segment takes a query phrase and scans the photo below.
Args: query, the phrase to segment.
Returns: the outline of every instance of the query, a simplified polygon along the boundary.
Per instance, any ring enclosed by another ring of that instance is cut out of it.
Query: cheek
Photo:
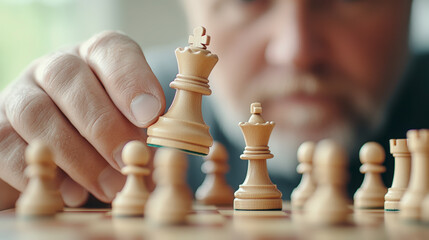
[[[333,51],[333,60],[340,70],[346,79],[348,79],[352,82],[352,86],[367,92],[373,96],[382,97],[388,90],[387,83],[394,82],[401,72],[400,64],[402,61],[407,44],[406,38],[407,34],[406,26],[399,26],[404,24],[398,22],[392,22],[392,18],[384,17],[380,17],[380,19],[375,19],[364,21],[357,26],[344,28],[336,31],[335,34],[329,34],[334,37],[331,39]]]

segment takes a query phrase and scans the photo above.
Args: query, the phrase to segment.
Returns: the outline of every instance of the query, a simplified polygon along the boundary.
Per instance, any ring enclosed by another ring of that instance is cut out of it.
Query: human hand
[[[122,148],[129,140],[139,140],[145,142],[146,138],[144,128],[152,124],[165,109],[165,98],[161,86],[146,61],[143,53],[138,44],[125,35],[111,31],[98,34],[68,52],[56,52],[36,60],[23,72],[21,76],[2,92],[0,98],[0,151],[1,159],[0,178],[16,189],[22,191],[26,185],[24,153],[27,143],[39,138],[50,145],[55,155],[55,161],[59,168],[57,181],[66,205],[77,206],[85,203],[89,192],[102,201],[110,202],[123,185],[125,179],[119,171],[122,166],[121,153]]]

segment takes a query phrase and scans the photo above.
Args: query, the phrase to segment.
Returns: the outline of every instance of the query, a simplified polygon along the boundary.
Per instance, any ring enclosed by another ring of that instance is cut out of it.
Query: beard
[[[270,174],[283,178],[292,179],[297,178],[296,168],[298,164],[297,157],[297,149],[304,141],[318,141],[329,138],[341,144],[350,152],[354,145],[362,136],[378,127],[382,121],[383,111],[383,105],[380,96],[372,96],[366,91],[350,85],[340,77],[330,77],[307,74],[288,74],[283,72],[279,74],[274,71],[267,71],[245,83],[247,85],[238,93],[228,93],[228,91],[214,91],[213,97],[209,101],[216,116],[222,116],[217,119],[221,129],[236,147],[244,149],[245,145],[244,139],[240,129],[236,124],[247,120],[251,116],[248,110],[251,102],[260,102],[263,108],[262,117],[267,121],[274,121],[276,125],[273,131],[268,145],[275,158],[267,161]],[[227,95],[217,94],[219,92]]]

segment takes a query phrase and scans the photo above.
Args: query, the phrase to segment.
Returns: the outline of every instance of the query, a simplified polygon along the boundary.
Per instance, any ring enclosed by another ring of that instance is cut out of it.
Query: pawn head
[[[205,157],[203,158],[206,160],[211,160],[221,162],[226,162],[228,158],[228,154],[226,149],[223,144],[222,144],[218,142],[216,140],[210,148],[209,154]]]
[[[39,163],[42,164],[54,164],[53,158],[53,154],[51,150],[47,144],[40,140],[36,140],[32,142],[31,142],[26,149],[25,154],[25,156],[27,164]]]
[[[326,139],[319,142],[318,143],[315,150],[314,157],[314,164],[317,165],[330,165],[334,166],[343,165],[347,165],[347,156],[345,151],[343,147],[336,142],[330,139]]]
[[[144,143],[140,141],[135,140],[127,143],[124,147],[122,151],[122,158],[123,162],[127,165],[145,165],[148,163],[150,155],[149,149]]]
[[[379,164],[383,163],[385,159],[385,152],[383,148],[379,143],[373,142],[368,142],[363,145],[360,150],[359,156],[362,164],[366,163]]]
[[[186,168],[187,168],[187,162],[186,155],[182,152],[178,150],[173,148],[164,147],[159,149],[158,149],[156,153],[154,158],[154,162],[155,168],[162,167]]]
[[[314,160],[313,159],[315,148],[316,146],[314,142],[310,141],[308,141],[303,143],[302,143],[298,149],[297,153],[298,161],[301,163],[310,163]]]

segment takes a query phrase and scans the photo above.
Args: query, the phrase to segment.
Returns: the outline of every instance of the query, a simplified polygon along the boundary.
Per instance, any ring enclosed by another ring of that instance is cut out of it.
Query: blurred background
[[[100,31],[110,29],[122,31],[129,35],[142,46],[143,50],[154,48],[163,45],[171,45],[180,46],[186,43],[188,32],[185,16],[178,0],[0,0],[0,89],[3,89],[6,84],[16,78],[19,74],[33,59],[58,49],[74,45]],[[412,47],[419,51],[429,50],[429,0],[414,0],[411,35]]]

